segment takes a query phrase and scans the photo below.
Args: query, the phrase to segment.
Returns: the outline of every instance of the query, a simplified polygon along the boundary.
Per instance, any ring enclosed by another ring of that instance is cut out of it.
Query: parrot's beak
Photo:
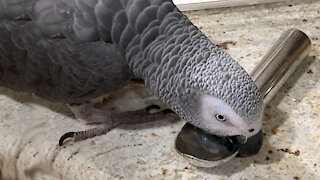
[[[261,129],[257,134],[248,138],[246,142],[242,144],[240,144],[240,149],[238,154],[237,157],[245,157],[253,155],[258,153],[260,150],[263,143],[263,134]]]
[[[238,135],[240,136],[236,136],[237,142],[240,144],[245,144],[247,141],[247,137],[245,136]]]

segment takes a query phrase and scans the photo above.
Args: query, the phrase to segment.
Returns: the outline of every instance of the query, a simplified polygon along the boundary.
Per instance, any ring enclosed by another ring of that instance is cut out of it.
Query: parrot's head
[[[244,144],[248,138],[257,134],[262,129],[262,120],[264,107],[263,100],[257,87],[246,71],[234,60],[229,56],[223,53],[219,54],[215,54],[202,63],[194,64],[190,74],[185,79],[184,87],[180,88],[178,93],[179,99],[179,105],[175,106],[177,114],[188,122],[207,132],[207,133],[219,136],[237,136]]]
[[[233,106],[223,99],[223,97],[219,97],[209,94],[203,94],[198,97],[197,101],[199,102],[197,111],[199,114],[200,124],[199,122],[199,127],[204,130],[212,134],[220,136],[237,136],[239,141],[245,143],[248,138],[255,135],[261,130],[262,126],[262,119],[263,107],[257,104],[253,105],[248,102],[244,102],[249,99],[242,101],[242,107]],[[240,104],[241,99],[235,99],[234,101],[238,100]],[[242,98],[240,97],[233,97],[236,98]],[[261,101],[257,103],[262,103]]]

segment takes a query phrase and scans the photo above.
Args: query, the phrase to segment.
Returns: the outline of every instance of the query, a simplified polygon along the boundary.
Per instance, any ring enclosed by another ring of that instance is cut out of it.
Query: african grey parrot
[[[231,57],[216,46],[175,7],[171,0],[0,0],[0,85],[16,91],[24,91],[33,93],[45,99],[55,102],[60,102],[68,104],[78,120],[85,123],[101,123],[96,128],[84,131],[66,133],[61,139],[60,144],[69,136],[75,140],[80,140],[104,134],[120,123],[133,123],[144,122],[162,118],[169,110],[151,114],[149,110],[158,106],[148,107],[144,110],[125,112],[116,112],[99,110],[90,107],[91,100],[109,92],[125,87],[132,78],[142,79],[151,92],[162,100],[181,118],[207,132],[219,136],[239,136],[247,138],[253,136],[261,129],[262,123],[263,102],[256,85],[244,69]]]

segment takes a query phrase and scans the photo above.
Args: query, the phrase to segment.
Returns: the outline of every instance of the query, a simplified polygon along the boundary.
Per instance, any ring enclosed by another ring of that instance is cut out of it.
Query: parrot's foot
[[[75,132],[70,132],[66,133],[60,138],[59,143],[60,146],[63,145],[64,139],[71,138],[75,141],[80,141],[86,139],[91,138],[105,134],[112,129],[121,124],[129,124],[149,122],[164,119],[167,113],[174,113],[172,110],[168,109],[163,110],[159,112],[154,113],[150,113],[150,110],[155,109],[160,109],[159,105],[151,105],[141,110],[124,112],[107,111],[91,108],[87,113],[87,118],[82,117],[82,118],[77,117],[80,121],[86,124],[98,123],[99,125],[95,128],[83,131]]]

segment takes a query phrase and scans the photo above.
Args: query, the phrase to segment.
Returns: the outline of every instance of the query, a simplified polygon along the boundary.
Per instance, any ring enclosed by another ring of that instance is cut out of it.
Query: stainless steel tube
[[[280,38],[276,41],[272,48],[268,51],[257,66],[251,73],[251,77],[258,87],[264,100],[264,103],[268,103],[280,88],[286,81],[291,74],[295,71],[297,67],[306,57],[310,53],[312,45],[310,40],[306,34],[299,30],[295,29],[290,29],[282,34]]]

